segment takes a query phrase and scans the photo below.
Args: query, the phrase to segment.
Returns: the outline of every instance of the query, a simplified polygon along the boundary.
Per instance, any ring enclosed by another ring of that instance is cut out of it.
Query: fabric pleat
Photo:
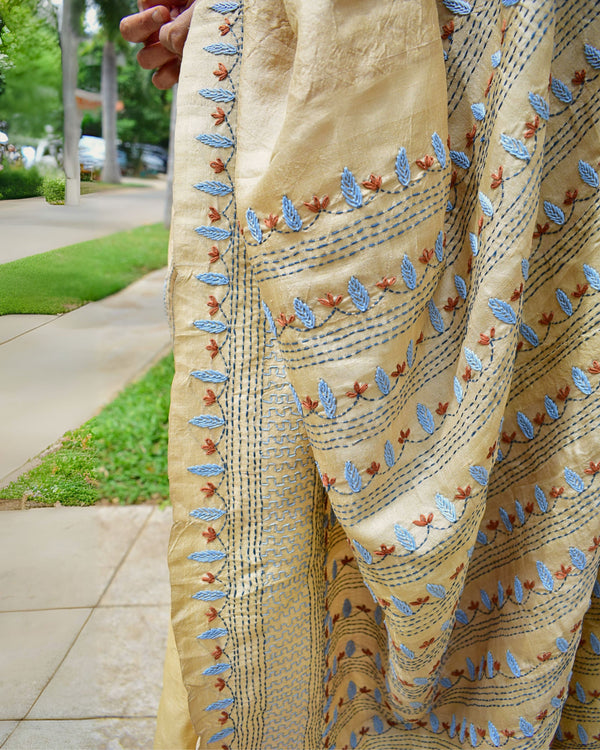
[[[182,684],[171,666],[159,718],[157,746],[250,750],[519,748],[600,748],[599,417],[600,347],[600,5],[594,0],[261,0],[197,2],[179,84],[169,292],[176,365],[171,414],[170,475],[174,520],[169,552],[175,644],[169,654],[181,663]]]

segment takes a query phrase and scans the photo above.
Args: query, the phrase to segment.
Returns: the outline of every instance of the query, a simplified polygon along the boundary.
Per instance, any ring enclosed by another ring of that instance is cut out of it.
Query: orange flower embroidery
[[[220,220],[221,216],[218,210],[214,207],[209,207],[208,214],[211,223],[213,223]]]
[[[270,213],[269,217],[264,220],[264,222],[267,228],[271,230],[275,228],[278,222],[280,216],[271,214]]]
[[[530,138],[534,136],[539,126],[540,122],[539,115],[536,115],[533,122],[526,122],[526,129],[524,134],[524,138]]]
[[[356,398],[365,392],[368,387],[368,384],[361,384],[356,380],[354,384],[353,390],[346,393],[347,397],[352,398]]]
[[[324,209],[328,206],[329,202],[329,196],[325,195],[321,200],[315,194],[311,202],[304,202],[304,206],[306,206],[311,212],[316,213]]]
[[[491,188],[494,189],[498,188],[502,184],[503,180],[503,166],[499,166],[497,172],[495,173],[492,172],[492,177]]]
[[[223,162],[219,157],[215,160],[210,162],[210,166],[214,171],[216,173],[220,173],[224,171],[225,167],[224,163]]]
[[[426,516],[420,513],[419,519],[411,521],[413,524],[420,527],[424,527],[432,523],[434,516],[431,512]]]
[[[382,184],[382,177],[377,175],[371,174],[368,180],[363,181],[362,184],[365,188],[376,191],[379,190]]]
[[[213,246],[209,252],[208,254],[210,262],[213,263],[219,260],[220,258],[220,254],[219,249],[215,246]]]
[[[428,170],[432,166],[434,162],[434,158],[430,155],[426,155],[421,159],[416,159],[416,163],[421,169]]]
[[[223,81],[228,75],[228,71],[223,63],[218,63],[217,70],[213,70],[213,74],[219,81]]]
[[[224,122],[225,118],[225,114],[224,110],[220,107],[216,107],[216,111],[210,115],[215,119],[215,124],[216,126],[220,125]]]
[[[395,284],[396,280],[396,276],[393,276],[388,278],[386,277],[382,277],[384,278],[380,281],[376,283],[376,286],[384,290]]]

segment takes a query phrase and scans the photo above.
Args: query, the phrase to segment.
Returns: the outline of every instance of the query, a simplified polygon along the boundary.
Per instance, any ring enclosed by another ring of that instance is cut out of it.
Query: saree
[[[255,750],[445,750],[455,748],[600,748],[599,404],[600,242],[600,4],[593,0],[250,0],[242,2],[198,0],[183,59],[178,96],[174,205],[168,286],[176,364],[171,411],[170,476],[174,521],[169,547],[173,624],[155,747]]]

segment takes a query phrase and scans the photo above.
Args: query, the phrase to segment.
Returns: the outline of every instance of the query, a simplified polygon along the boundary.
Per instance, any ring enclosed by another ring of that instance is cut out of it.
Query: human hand
[[[181,59],[191,20],[195,0],[138,0],[139,12],[123,19],[120,26],[121,34],[127,41],[145,44],[138,54],[138,62],[144,69],[156,69],[152,79],[155,86],[160,89],[169,89],[178,81]]]

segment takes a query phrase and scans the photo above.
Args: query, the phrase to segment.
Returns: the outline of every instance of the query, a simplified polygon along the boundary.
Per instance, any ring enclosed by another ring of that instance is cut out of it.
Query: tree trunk
[[[168,230],[171,224],[171,220],[173,196],[174,151],[175,131],[177,104],[177,83],[172,90],[172,98],[170,118],[170,132],[167,171],[167,182],[164,224]]]
[[[116,110],[118,95],[117,72],[117,61],[115,45],[113,41],[106,41],[103,48],[101,85],[102,101],[102,133],[105,143],[105,160],[101,178],[104,182],[118,183],[122,180],[117,155],[117,114]]]
[[[78,37],[75,30],[76,13],[73,0],[64,0],[62,9],[61,40],[62,71],[63,79],[62,84],[64,115],[64,134],[63,165],[66,181],[66,190],[65,201],[67,205],[78,205],[80,201],[80,170],[78,149],[80,136],[81,116],[77,107],[75,92],[77,83],[78,65]]]

